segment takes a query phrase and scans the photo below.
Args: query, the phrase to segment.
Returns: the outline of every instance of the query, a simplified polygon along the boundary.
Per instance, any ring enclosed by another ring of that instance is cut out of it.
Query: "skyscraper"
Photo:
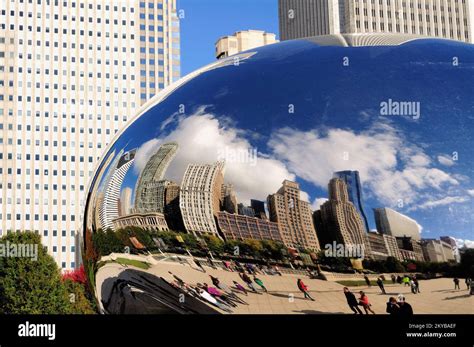
[[[282,41],[313,36],[334,34],[340,32],[339,4],[337,0],[279,0],[279,24],[280,38]]]
[[[366,215],[363,203],[363,196],[359,173],[358,171],[340,171],[334,173],[333,177],[342,179],[346,183],[349,201],[353,203],[363,220],[366,232],[370,231],[367,215]]]
[[[217,162],[213,164],[189,164],[186,170],[181,184],[179,200],[182,217],[186,230],[196,235],[208,233],[219,237],[216,220],[221,204],[222,192],[221,192],[224,181],[224,162]]]
[[[81,227],[82,204],[88,182],[96,162],[114,135],[136,112],[141,103],[179,77],[179,23],[176,14],[175,0],[154,0],[66,1],[0,1],[0,232],[30,230],[38,232],[49,252],[64,270],[78,266],[81,254],[76,254],[76,233]]]
[[[345,245],[363,245],[365,248],[365,254],[370,255],[370,245],[368,241],[363,220],[353,203],[349,200],[349,196],[346,184],[344,180],[337,178],[332,178],[328,184],[329,200],[321,205],[321,218],[324,225],[325,232],[329,234],[329,239]]]
[[[420,240],[420,227],[416,221],[411,218],[400,213],[392,209],[388,208],[375,208],[374,213],[377,230],[379,233],[391,235],[395,237],[410,237],[416,240]]]
[[[223,58],[234,55],[241,52],[255,48],[279,42],[276,38],[275,34],[257,30],[249,30],[245,31],[239,31],[230,36],[226,36],[219,38],[215,45],[216,51],[216,55],[215,53],[217,59]]]
[[[280,39],[285,40],[321,35],[345,33],[388,33],[409,34],[447,38],[468,42],[473,42],[474,24],[474,0],[378,0],[374,1],[358,0],[279,0]]]
[[[178,144],[173,142],[161,145],[153,156],[152,155],[141,172],[136,184],[135,191],[134,213],[143,213],[156,212],[163,213],[164,205],[164,197],[166,186],[171,182],[162,179],[169,165],[176,154],[178,149]]]
[[[309,203],[300,199],[300,191],[298,183],[285,180],[282,186],[277,193],[268,196],[268,206],[271,221],[279,224],[284,244],[288,247],[292,247],[296,248],[300,247],[316,251],[320,250],[320,246],[313,223],[311,207]]]

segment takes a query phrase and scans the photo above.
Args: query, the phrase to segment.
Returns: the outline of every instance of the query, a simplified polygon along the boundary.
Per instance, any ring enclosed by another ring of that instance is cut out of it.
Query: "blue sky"
[[[240,30],[262,30],[278,34],[278,0],[177,0],[177,10],[184,10],[184,19],[181,19],[181,44],[182,76],[214,61],[215,43],[219,37],[229,35]]]

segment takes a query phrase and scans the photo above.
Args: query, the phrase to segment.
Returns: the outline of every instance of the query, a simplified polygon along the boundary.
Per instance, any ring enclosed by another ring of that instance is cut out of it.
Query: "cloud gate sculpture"
[[[398,224],[415,243],[425,231],[441,235],[457,229],[460,238],[472,233],[474,184],[473,161],[474,102],[474,46],[454,41],[395,35],[338,35],[283,42],[259,48],[217,61],[187,76],[156,96],[141,108],[137,115],[115,138],[102,157],[89,188],[84,216],[83,258],[102,313],[291,313],[296,311],[287,298],[302,296],[298,277],[311,284],[304,273],[311,271],[318,277],[318,256],[327,244],[360,245],[365,259],[378,256],[367,235],[375,230],[396,238]],[[266,296],[266,306],[259,303]]]

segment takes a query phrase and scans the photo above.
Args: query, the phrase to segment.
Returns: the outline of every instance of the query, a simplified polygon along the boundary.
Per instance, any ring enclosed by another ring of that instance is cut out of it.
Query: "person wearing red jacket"
[[[308,291],[308,288],[301,279],[298,279],[297,282],[298,289],[302,292],[303,292],[304,296],[305,299],[309,299],[313,301],[316,301],[309,295]]]
[[[359,303],[364,309],[366,314],[370,313],[369,312],[369,310],[372,314],[376,314],[375,313],[371,308],[371,305],[367,296],[363,291],[358,292],[360,293]]]

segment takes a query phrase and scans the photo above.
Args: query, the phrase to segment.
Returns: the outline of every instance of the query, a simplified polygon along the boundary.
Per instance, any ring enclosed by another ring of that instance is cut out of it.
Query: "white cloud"
[[[456,163],[452,160],[452,158],[447,155],[441,155],[437,157],[439,163],[446,166],[452,166]]]
[[[474,197],[474,189],[469,189],[471,190],[467,190],[467,193],[472,197]]]
[[[312,209],[315,210],[315,211],[320,209],[321,205],[328,201],[328,198],[315,198],[312,204]]]
[[[429,156],[419,147],[411,143],[392,127],[386,124],[379,124],[371,129],[358,133],[350,130],[340,129],[329,129],[323,132],[317,130],[301,131],[288,128],[284,128],[274,133],[269,142],[269,146],[276,157],[285,163],[290,170],[300,177],[322,188],[326,188],[328,182],[332,176],[333,172],[343,170],[358,170],[364,187],[383,204],[389,206],[395,206],[400,199],[407,205],[419,206],[420,200],[429,198],[433,191],[443,192],[447,187],[460,185],[458,181],[446,172],[432,166],[432,162]]]
[[[185,118],[178,119],[176,129],[162,138],[151,140],[144,144],[137,152],[135,159],[136,172],[145,165],[148,158],[164,143],[175,141],[180,145],[178,151],[164,176],[180,184],[188,164],[211,164],[217,161],[222,151],[235,151],[239,153],[251,153],[255,150],[244,137],[245,133],[238,129],[232,128],[200,109],[197,113]],[[274,193],[278,190],[284,179],[295,180],[295,175],[289,172],[284,164],[277,160],[263,156],[257,152],[256,165],[254,160],[245,161],[245,160],[226,161],[225,168],[225,183],[233,183],[239,202],[249,203],[250,198],[265,200],[269,194]],[[308,200],[308,194],[302,192],[302,199]]]
[[[454,239],[456,242],[458,248],[465,248],[463,247],[470,248],[474,248],[474,241],[472,240],[467,240],[454,238]]]
[[[463,203],[469,200],[469,198],[461,196],[450,196],[437,200],[431,200],[421,204],[417,208],[422,209],[432,208],[440,206],[449,205],[456,203]]]
[[[156,151],[163,142],[158,139],[153,139],[140,146],[135,155],[133,166],[133,169],[136,174],[140,174],[140,173],[144,168],[151,157]]]

